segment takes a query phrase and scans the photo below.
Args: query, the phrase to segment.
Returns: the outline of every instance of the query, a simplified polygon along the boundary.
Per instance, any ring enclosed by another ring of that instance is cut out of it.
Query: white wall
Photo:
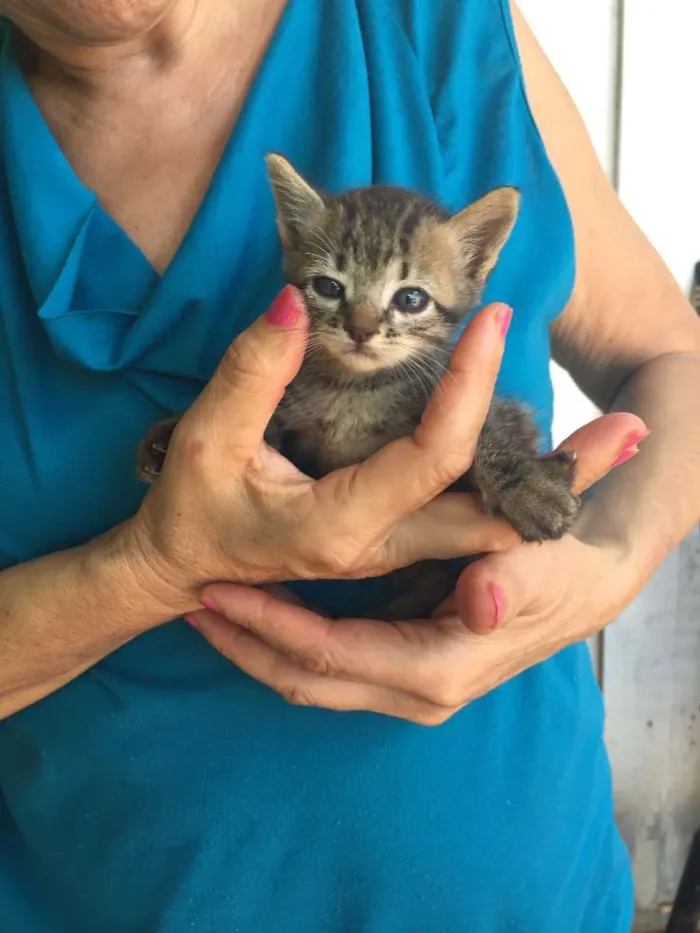
[[[519,6],[577,104],[602,164],[612,179],[614,173],[616,152],[618,0],[521,0]],[[599,416],[599,411],[577,388],[566,372],[552,362],[551,371],[554,392],[553,441],[556,446],[577,428]],[[589,644],[596,671],[601,672],[603,639],[593,638]]]
[[[700,73],[697,48],[700,37],[700,1],[691,0],[520,0],[521,8],[579,106],[600,157],[611,178],[618,177],[621,198],[672,269],[679,282],[687,289],[694,263],[700,259],[700,143]],[[650,909],[673,898],[691,835],[700,825],[700,537],[696,532],[669,558],[634,605],[606,633],[597,648],[608,713],[608,739],[615,781],[618,817],[633,858],[639,906]],[[555,370],[555,439],[560,439],[596,413],[564,374]]]
[[[615,151],[616,101],[616,59],[618,0],[521,0],[519,6],[574,99],[585,121],[599,157],[611,178],[613,174]],[[576,388],[566,373],[553,364],[552,374],[555,390],[555,406],[553,430],[554,442],[558,443],[579,426],[597,416],[597,409]]]
[[[692,834],[700,825],[700,539],[696,530],[664,565],[640,599],[623,616],[606,638],[604,687],[609,709],[609,742],[616,782],[619,817],[633,856],[639,903],[646,908],[673,897]],[[693,266],[700,256],[700,121],[696,115],[700,102],[700,75],[697,44],[700,37],[700,3],[696,0],[631,0],[625,7],[619,178],[620,196],[686,290],[690,284]]]

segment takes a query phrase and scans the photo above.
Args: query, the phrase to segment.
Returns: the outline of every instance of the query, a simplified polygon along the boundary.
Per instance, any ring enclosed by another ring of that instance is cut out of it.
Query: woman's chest
[[[134,63],[132,71],[117,69],[113,77],[101,78],[93,93],[32,77],[29,82],[46,123],[75,174],[97,197],[100,204],[160,273],[169,265],[197,214],[241,113],[246,96],[284,5],[283,0],[265,0],[256,16],[232,24],[223,16],[220,32],[207,55],[191,60],[187,53],[177,67],[159,67],[149,63]],[[234,45],[238,51],[234,57],[230,51]]]
[[[237,103],[233,94],[204,116],[193,119],[189,127],[181,127],[163,114],[137,105],[129,112],[121,110],[104,116],[106,127],[100,120],[66,128],[55,124],[52,128],[65,156],[82,183],[95,194],[103,208],[147,258],[154,268],[162,273],[175,255],[203,200],[223,151],[234,121]]]

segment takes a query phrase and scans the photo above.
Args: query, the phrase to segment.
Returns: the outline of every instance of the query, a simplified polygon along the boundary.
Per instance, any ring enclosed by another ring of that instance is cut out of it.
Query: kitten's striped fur
[[[310,321],[310,337],[304,361],[274,416],[266,438],[309,475],[317,476],[364,459],[392,440],[409,435],[418,424],[427,401],[448,364],[456,330],[480,300],[483,288],[516,222],[520,197],[514,188],[497,188],[453,216],[427,198],[402,188],[374,186],[330,197],[311,186],[283,156],[272,154],[267,158],[288,279],[304,293]],[[487,512],[505,517],[526,541],[538,541],[561,536],[569,529],[580,505],[570,489],[575,466],[570,455],[538,455],[537,433],[525,408],[514,401],[494,399],[481,435],[472,468],[458,485],[478,492]],[[408,569],[409,594],[382,611],[385,618],[428,614],[444,597],[452,579],[444,568],[433,563]],[[173,422],[156,427],[142,447],[140,473],[150,481],[160,472]]]
[[[307,183],[284,157],[270,154],[268,163],[288,279],[303,291],[310,318],[310,346],[300,372],[290,386],[273,420],[274,441],[305,470],[315,476],[364,459],[389,441],[413,432],[438,379],[448,364],[457,327],[479,302],[483,288],[516,222],[520,195],[512,188],[497,188],[452,217],[428,198],[401,188],[374,186],[328,197]],[[526,541],[558,537],[569,528],[579,504],[570,490],[574,467],[569,457],[538,457],[537,433],[526,410],[515,402],[495,399],[481,436],[475,463],[466,480],[477,490],[489,512],[505,516]],[[404,312],[391,299],[405,287],[424,290],[430,301],[418,312]],[[342,284],[343,297],[333,300],[320,295],[313,284],[319,275]],[[358,326],[363,338],[359,345],[354,331]]]

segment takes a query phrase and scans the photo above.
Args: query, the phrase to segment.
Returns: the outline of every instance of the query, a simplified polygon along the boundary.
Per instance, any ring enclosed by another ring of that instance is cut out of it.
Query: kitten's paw
[[[138,452],[137,473],[141,480],[148,483],[153,483],[161,475],[171,437],[179,418],[170,418],[154,425],[139,446]]]
[[[498,488],[492,489],[484,497],[485,508],[490,514],[502,516],[509,522],[525,542],[539,542],[561,538],[572,526],[580,510],[580,499],[570,490],[575,476],[576,457],[573,453],[563,452],[540,457],[516,457],[499,478]]]

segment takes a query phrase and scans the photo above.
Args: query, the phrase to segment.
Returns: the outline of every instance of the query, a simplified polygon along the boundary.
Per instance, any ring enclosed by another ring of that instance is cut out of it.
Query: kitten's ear
[[[458,237],[466,263],[466,274],[480,283],[484,283],[495,266],[501,251],[508,239],[517,219],[520,201],[520,192],[512,187],[502,187],[493,190],[452,217],[446,223]]]
[[[319,217],[325,208],[322,196],[302,177],[285,157],[276,153],[271,153],[266,156],[268,174],[277,206],[277,222],[283,244],[288,246],[311,231],[316,225]]]

